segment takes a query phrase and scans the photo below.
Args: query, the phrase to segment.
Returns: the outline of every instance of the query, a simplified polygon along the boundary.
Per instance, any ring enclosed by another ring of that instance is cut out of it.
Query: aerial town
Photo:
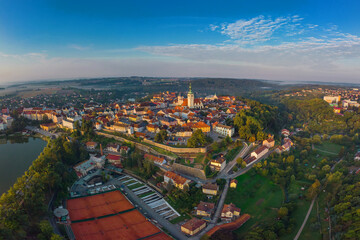
[[[278,158],[286,157],[291,164],[294,160],[293,154],[300,153],[300,157],[309,155],[303,146],[304,133],[312,126],[310,122],[293,125],[288,128],[279,128],[278,132],[261,128],[252,133],[252,128],[258,126],[253,118],[242,114],[254,112],[259,107],[250,100],[233,96],[224,96],[210,95],[197,99],[189,82],[188,92],[184,96],[180,93],[166,91],[153,94],[145,101],[113,102],[107,105],[90,101],[81,108],[72,106],[54,108],[41,106],[11,108],[4,105],[1,112],[0,130],[6,131],[11,129],[15,118],[30,121],[22,131],[22,135],[36,134],[52,141],[63,138],[65,142],[80,144],[87,153],[88,157],[81,161],[75,160],[72,168],[77,178],[69,187],[67,197],[57,204],[52,203],[54,232],[59,232],[59,226],[65,229],[66,237],[70,239],[103,239],[172,239],[211,239],[226,232],[238,231],[241,226],[258,218],[251,207],[247,208],[239,198],[239,190],[245,186],[242,177],[251,174],[252,178],[257,174],[262,175],[271,169],[264,168],[269,161],[274,167]],[[353,112],[359,107],[357,90],[337,89],[339,90],[315,89],[309,92],[321,90],[324,108],[333,108],[333,115],[342,117],[347,112]],[[329,162],[334,153],[330,150],[321,150],[320,141],[326,141],[343,151],[338,135],[328,136],[314,135],[312,142],[314,161],[304,178],[311,182],[314,178],[310,173],[318,169],[316,158],[324,157]],[[308,194],[315,183],[310,186],[299,181],[298,201],[304,201],[303,196]],[[360,172],[360,167],[358,163],[360,152],[352,156],[355,163],[347,168],[356,175]],[[285,93],[281,97],[299,97],[299,92]],[[282,186],[281,179],[275,178],[274,182]],[[261,206],[263,200],[259,199],[256,204]],[[305,163],[305,168],[311,163],[304,159]],[[10,99],[3,99],[4,104]],[[296,178],[293,172],[291,179]]]

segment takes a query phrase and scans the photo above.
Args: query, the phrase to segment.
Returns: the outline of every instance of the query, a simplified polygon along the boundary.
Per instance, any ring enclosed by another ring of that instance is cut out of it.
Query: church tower
[[[192,93],[191,82],[189,86],[188,99],[188,106],[190,109],[194,108],[194,94]]]

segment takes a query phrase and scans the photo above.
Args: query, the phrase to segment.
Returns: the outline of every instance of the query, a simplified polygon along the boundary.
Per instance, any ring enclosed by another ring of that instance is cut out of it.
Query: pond
[[[7,139],[0,139],[0,195],[7,191],[15,182],[17,178],[22,176],[32,163],[39,155],[47,144],[47,142],[41,139],[37,138],[21,138]]]

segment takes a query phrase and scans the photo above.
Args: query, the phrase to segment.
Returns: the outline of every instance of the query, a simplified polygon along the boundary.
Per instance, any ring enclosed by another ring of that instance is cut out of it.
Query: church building
[[[204,106],[201,100],[202,99],[195,99],[195,97],[192,91],[191,83],[190,82],[187,98],[184,99],[183,97],[179,95],[177,99],[177,101],[175,105],[189,108],[190,109],[200,109],[204,108]]]

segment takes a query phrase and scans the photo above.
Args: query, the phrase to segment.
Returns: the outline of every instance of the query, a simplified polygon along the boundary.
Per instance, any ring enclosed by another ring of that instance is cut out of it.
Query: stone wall
[[[126,142],[133,143],[135,146],[137,148],[144,152],[149,153],[156,155],[161,156],[168,160],[176,160],[176,158],[163,154],[160,153],[156,151],[150,147],[146,145],[130,140],[124,138],[119,136],[116,136],[114,135],[101,132],[96,132],[96,134],[109,138],[113,138],[118,141],[122,142]]]
[[[196,154],[199,153],[206,153],[206,147],[202,148],[181,148],[173,147],[166,145],[158,143],[152,141],[147,139],[143,139],[143,141],[154,146],[164,149],[168,151],[170,151],[177,154],[190,153]]]
[[[172,170],[176,172],[184,174],[189,176],[194,177],[201,179],[206,180],[206,176],[204,170],[202,170],[195,168],[191,167],[176,163],[175,162],[172,166]]]

